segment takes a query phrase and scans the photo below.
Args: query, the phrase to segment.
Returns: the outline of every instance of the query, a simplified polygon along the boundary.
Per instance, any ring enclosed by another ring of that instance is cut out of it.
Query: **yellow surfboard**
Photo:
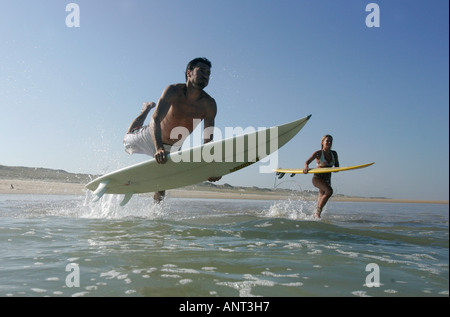
[[[371,163],[353,166],[343,167],[339,167],[317,168],[309,169],[308,174],[323,173],[327,173],[344,171],[363,168],[373,165],[376,162]],[[283,174],[303,174],[303,169],[276,169],[275,172],[277,172],[277,175]]]

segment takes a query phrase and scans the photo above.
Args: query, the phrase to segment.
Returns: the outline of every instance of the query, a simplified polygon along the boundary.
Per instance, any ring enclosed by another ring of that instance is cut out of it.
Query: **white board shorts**
[[[132,154],[144,154],[148,155],[152,157],[155,155],[156,151],[152,137],[152,132],[148,125],[137,129],[133,130],[133,132],[126,134],[123,140],[124,148],[127,153]],[[171,152],[175,152],[181,149],[180,147],[167,144],[163,144],[166,151]]]

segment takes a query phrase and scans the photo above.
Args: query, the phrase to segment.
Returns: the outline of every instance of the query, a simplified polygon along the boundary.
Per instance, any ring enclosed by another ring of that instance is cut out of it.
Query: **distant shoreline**
[[[240,199],[263,200],[284,200],[288,199],[295,200],[317,200],[315,195],[300,195],[272,192],[266,192],[260,193],[254,191],[250,188],[246,190],[241,190],[225,189],[221,190],[205,188],[194,189],[186,188],[168,190],[168,196],[175,198],[191,198],[214,199]],[[47,195],[85,195],[86,191],[83,183],[76,183],[46,180],[5,179],[0,179],[0,194],[24,194]],[[383,198],[373,198],[338,196],[333,196],[331,201],[360,202],[404,203],[448,204],[448,201],[416,200],[395,199]],[[144,196],[149,194],[140,194]]]

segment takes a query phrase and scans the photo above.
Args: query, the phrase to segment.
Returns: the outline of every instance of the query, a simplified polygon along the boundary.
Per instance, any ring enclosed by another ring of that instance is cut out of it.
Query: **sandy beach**
[[[25,194],[48,195],[85,195],[86,191],[84,184],[78,183],[32,180],[4,179],[0,179],[0,194]],[[250,191],[237,191],[225,190],[221,191],[213,190],[198,190],[175,189],[167,191],[169,197],[178,198],[193,198],[216,199],[244,199],[267,200],[281,200],[288,199],[315,200],[315,197],[309,197],[290,195],[286,195],[275,193],[253,193]],[[397,199],[373,198],[332,196],[332,200],[337,201],[362,202],[375,202],[398,203],[423,203],[448,204],[448,201],[411,200]]]

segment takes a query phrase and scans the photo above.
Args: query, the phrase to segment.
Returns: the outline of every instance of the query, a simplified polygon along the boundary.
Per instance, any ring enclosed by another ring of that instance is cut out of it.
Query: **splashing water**
[[[118,195],[106,194],[97,202],[93,202],[93,196],[91,192],[86,193],[84,204],[82,207],[82,211],[79,216],[83,218],[102,219],[109,219],[138,218],[159,219],[163,218],[166,213],[164,206],[164,202],[160,204],[153,204],[153,198],[147,197],[140,197],[131,201],[125,206],[119,206],[123,198],[123,195]]]
[[[267,212],[265,216],[271,218],[285,218],[293,220],[305,220],[309,221],[313,220],[317,220],[314,215],[315,206],[315,202],[312,201],[290,200],[278,201],[272,204]]]

